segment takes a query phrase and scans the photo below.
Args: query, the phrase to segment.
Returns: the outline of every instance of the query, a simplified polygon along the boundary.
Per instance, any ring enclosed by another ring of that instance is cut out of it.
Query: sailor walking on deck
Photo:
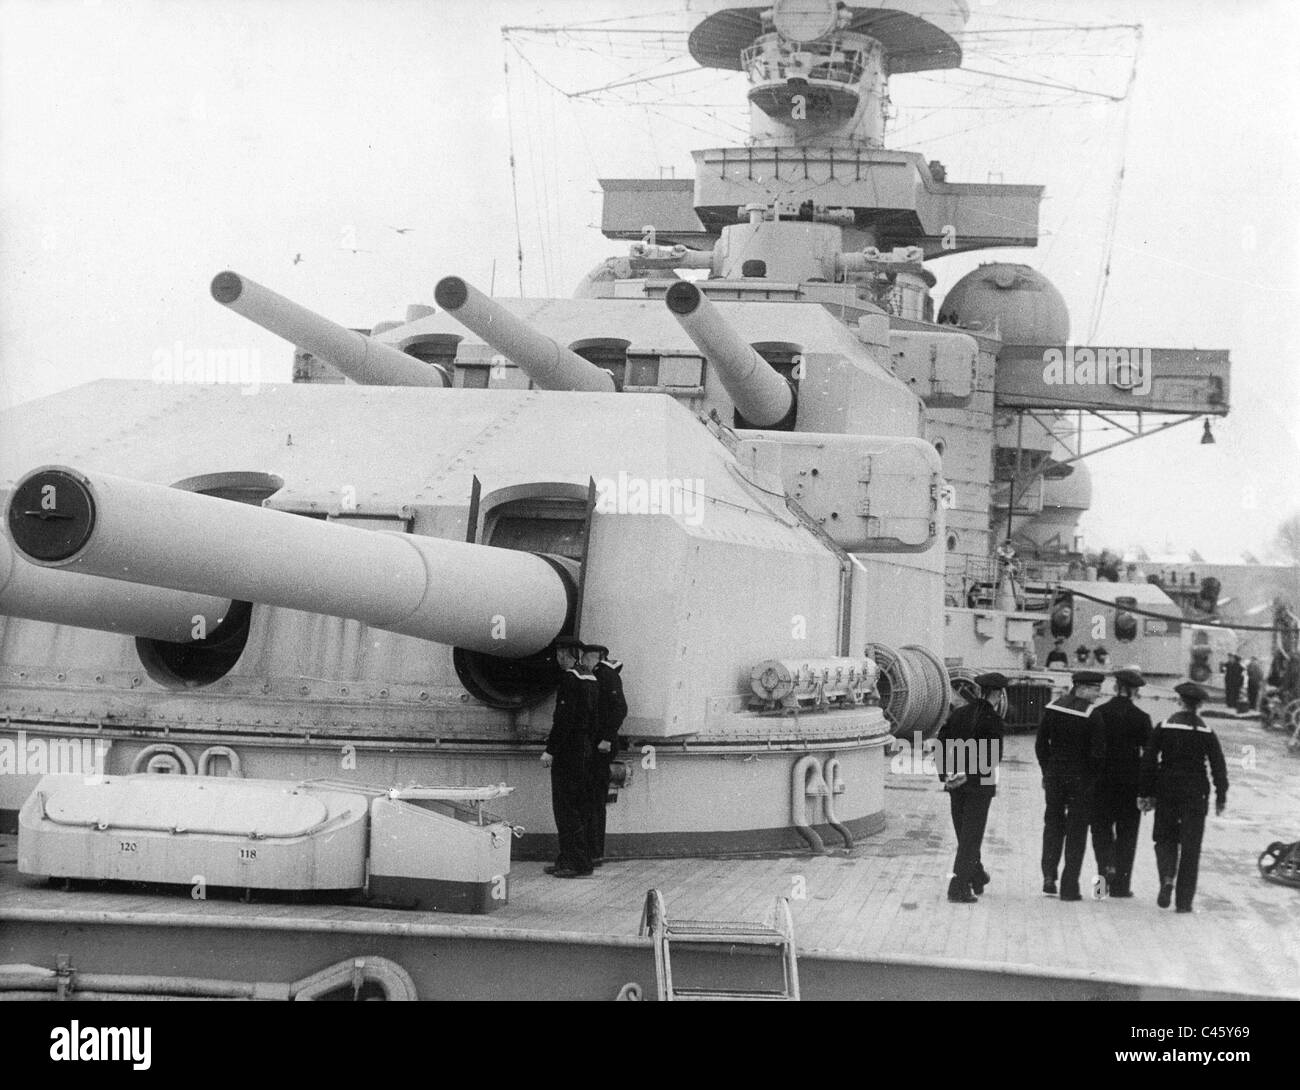
[[[947,898],[953,903],[974,903],[991,879],[981,862],[981,848],[991,802],[996,793],[997,771],[1005,728],[1004,720],[989,701],[995,694],[1006,687],[1007,679],[999,673],[986,673],[974,679],[981,692],[976,699],[953,711],[939,732],[936,762],[940,778],[949,794],[952,822],[958,841]]]
[[[1098,872],[1103,878],[1110,897],[1131,898],[1131,877],[1141,819],[1138,803],[1142,754],[1151,737],[1152,725],[1150,717],[1134,704],[1134,698],[1145,682],[1139,670],[1128,668],[1116,672],[1117,695],[1098,708],[1104,727],[1104,760],[1097,786],[1091,830]]]
[[[1104,737],[1101,719],[1096,710],[1103,674],[1085,670],[1072,674],[1072,691],[1046,707],[1038,732],[1035,749],[1042,772],[1046,800],[1041,862],[1044,894],[1057,894],[1057,872],[1064,848],[1065,863],[1060,878],[1060,900],[1081,901],[1079,878],[1086,849],[1093,796],[1104,753]]]
[[[597,703],[597,679],[579,667],[582,642],[564,637],[555,643],[556,658],[561,674],[557,688],[553,724],[541,762],[551,770],[552,803],[559,844],[558,856],[554,865],[544,868],[545,872],[559,878],[582,878],[593,873],[588,833],[591,753],[596,725]]]
[[[1155,807],[1154,838],[1160,888],[1157,904],[1166,909],[1174,898],[1178,913],[1191,913],[1197,885],[1200,853],[1208,807],[1211,776],[1216,796],[1216,815],[1224,812],[1228,787],[1226,764],[1217,735],[1200,717],[1198,712],[1208,693],[1197,683],[1185,682],[1175,687],[1182,708],[1156,727],[1142,763],[1141,789],[1144,808]]]
[[[587,826],[593,867],[602,866],[605,849],[606,814],[612,762],[620,749],[619,731],[627,715],[627,704],[624,696],[621,675],[623,663],[609,658],[609,648],[598,644],[585,644],[583,650],[583,669],[596,678],[598,688],[596,726],[592,736],[593,748],[591,753],[589,810]]]

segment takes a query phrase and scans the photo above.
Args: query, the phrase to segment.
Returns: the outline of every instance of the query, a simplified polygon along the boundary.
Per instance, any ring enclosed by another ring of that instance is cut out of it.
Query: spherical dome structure
[[[970,330],[998,335],[1005,345],[1063,345],[1068,343],[1070,326],[1068,309],[1062,295],[1049,280],[1036,270],[1026,265],[999,262],[984,264],[964,276],[950,289],[939,311],[939,323],[953,323]]]

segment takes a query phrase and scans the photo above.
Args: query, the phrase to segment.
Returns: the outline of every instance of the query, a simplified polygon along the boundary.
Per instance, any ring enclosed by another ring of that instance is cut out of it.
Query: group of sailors
[[[620,746],[619,731],[628,712],[621,679],[622,663],[610,658],[607,646],[583,643],[574,638],[562,638],[555,643],[556,662],[561,672],[551,730],[540,762],[551,772],[552,805],[559,843],[557,862],[544,868],[546,873],[562,879],[588,878],[604,862],[606,811],[612,764]]]
[[[1090,830],[1098,872],[1096,896],[1133,897],[1131,879],[1142,813],[1155,810],[1153,835],[1159,881],[1158,906],[1190,914],[1197,886],[1199,860],[1212,780],[1217,815],[1224,811],[1229,784],[1219,738],[1197,713],[1208,695],[1200,685],[1187,681],[1175,687],[1181,708],[1156,727],[1133,700],[1146,682],[1136,668],[1115,672],[1116,696],[1100,703],[1104,674],[1086,669],[1073,673],[1071,691],[1046,707],[1034,744],[1045,795],[1041,864],[1044,894],[1069,902],[1082,900],[1080,877]],[[991,880],[979,857],[989,808],[994,796],[1005,724],[990,700],[1008,683],[1001,673],[986,673],[975,679],[981,695],[952,713],[940,731],[935,763],[948,794],[958,846],[947,898],[956,903],[974,903]],[[970,766],[971,754],[979,754],[979,767]]]

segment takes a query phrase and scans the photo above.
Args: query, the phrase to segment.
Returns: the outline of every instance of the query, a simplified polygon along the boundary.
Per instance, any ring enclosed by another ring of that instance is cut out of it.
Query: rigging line
[[[1099,284],[1094,299],[1089,329],[1089,341],[1095,338],[1103,307],[1109,279],[1123,185],[1125,175],[1129,127],[1132,114],[1132,93],[1137,76],[1139,59],[1142,43],[1142,34],[1138,31],[1132,67],[1124,96],[1125,103],[1120,138],[1120,164],[1112,194],[1103,254],[1103,265]]]
[[[550,233],[550,211],[552,203],[547,165],[548,157],[541,154],[539,150],[543,145],[542,136],[543,119],[539,100],[541,96],[539,90],[532,98],[535,123],[528,126],[530,168],[534,181],[534,193],[536,198],[540,179],[541,193],[540,200],[534,208],[542,257],[545,293],[547,297],[553,296],[554,241]]]
[[[1062,24],[1055,28],[1047,27],[992,28],[963,31],[962,37],[964,41],[972,37],[987,36],[1001,34],[1043,34],[1058,30],[1062,32],[1086,32],[1121,29],[1142,31],[1142,24],[1091,24],[1069,25]]]
[[[507,54],[504,58],[504,68],[506,87],[506,98],[510,171],[516,235],[519,288],[520,299],[524,296],[523,281],[524,252],[523,250],[519,206],[516,158],[514,141],[513,114],[509,62]]]
[[[534,125],[530,116],[525,112],[524,120],[529,160],[528,165],[532,188],[534,224],[537,232],[537,238],[540,250],[540,261],[542,273],[542,290],[549,296],[550,275],[549,264],[549,249],[544,235],[542,218],[544,206],[540,191],[537,164],[537,155],[534,140]],[[526,102],[532,101],[533,96],[526,96]]]
[[[556,283],[563,283],[563,258],[564,250],[563,241],[565,237],[562,215],[567,203],[558,197],[563,193],[559,172],[560,155],[550,155],[549,160],[554,193],[558,196],[552,207],[553,230],[552,244],[555,248]],[[550,147],[555,150],[560,144],[554,96],[548,96],[550,109]]]
[[[1124,96],[1117,96],[1089,89],[1053,82],[1035,80],[964,67],[953,71],[986,76],[998,79],[1061,90],[1103,98],[1112,101],[1123,101]]]
[[[702,70],[698,67],[694,67],[663,74],[619,81],[581,91],[565,92],[566,96],[572,98],[579,98],[600,93],[622,87],[645,83],[677,76],[696,74]]]

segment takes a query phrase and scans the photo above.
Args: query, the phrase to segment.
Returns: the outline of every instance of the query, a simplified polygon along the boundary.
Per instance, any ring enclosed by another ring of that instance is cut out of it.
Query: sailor
[[[1089,660],[1092,651],[1085,645],[1081,645],[1075,650],[1075,655],[1077,663],[1080,667],[1084,666]]]
[[[936,763],[940,778],[949,794],[952,821],[957,840],[957,848],[947,899],[954,903],[974,903],[991,879],[981,862],[981,847],[990,805],[995,793],[1005,723],[989,701],[992,696],[1007,685],[1007,679],[1000,673],[984,673],[973,680],[980,690],[979,697],[953,711],[939,732]]]
[[[1257,710],[1263,679],[1263,669],[1257,657],[1251,655],[1246,665],[1247,690],[1246,694],[1248,710],[1253,711]]]
[[[561,672],[557,688],[552,728],[540,762],[551,771],[552,804],[559,845],[556,863],[545,868],[545,872],[559,878],[585,878],[593,873],[587,828],[590,790],[589,772],[592,737],[596,730],[597,678],[578,667],[582,643],[566,636],[555,642],[556,661]]]
[[[1197,714],[1208,694],[1200,685],[1189,681],[1174,687],[1182,708],[1156,727],[1143,759],[1140,788],[1144,810],[1155,806],[1154,839],[1160,886],[1157,904],[1166,909],[1174,898],[1178,913],[1190,913],[1197,885],[1200,853],[1207,811],[1211,776],[1216,796],[1216,815],[1224,812],[1228,788],[1226,765],[1219,739]]]
[[[1044,894],[1057,894],[1057,871],[1064,850],[1065,861],[1059,889],[1061,901],[1080,901],[1079,877],[1086,849],[1093,793],[1104,754],[1104,737],[1101,719],[1096,710],[1103,674],[1085,669],[1072,674],[1072,691],[1047,706],[1038,730],[1035,749],[1042,772],[1046,800],[1041,862]]]
[[[1226,706],[1235,712],[1239,710],[1241,692],[1245,675],[1245,671],[1239,656],[1234,653],[1229,653],[1226,662],[1220,667],[1224,675],[1225,701]]]
[[[1069,669],[1069,657],[1064,645],[1065,641],[1064,637],[1056,637],[1052,650],[1047,654],[1045,665],[1047,669]]]
[[[1117,695],[1098,708],[1103,723],[1105,755],[1096,791],[1091,829],[1093,846],[1099,875],[1103,876],[1109,897],[1131,898],[1131,875],[1141,819],[1138,803],[1142,751],[1149,741],[1152,728],[1150,717],[1134,704],[1134,699],[1145,682],[1139,670],[1127,667],[1114,673]]]
[[[593,747],[590,757],[590,784],[588,829],[593,867],[601,867],[604,853],[606,818],[611,763],[620,749],[619,731],[627,715],[627,707],[621,679],[622,662],[610,658],[608,648],[598,644],[585,644],[583,648],[583,669],[596,678],[598,686],[596,728],[592,736]]]

